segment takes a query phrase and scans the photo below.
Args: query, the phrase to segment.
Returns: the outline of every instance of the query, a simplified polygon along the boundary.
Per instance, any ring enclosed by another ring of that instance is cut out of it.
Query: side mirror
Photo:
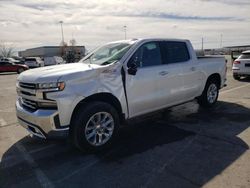
[[[137,69],[137,64],[133,61],[129,61],[127,67],[128,65],[128,74],[132,75],[136,75]]]

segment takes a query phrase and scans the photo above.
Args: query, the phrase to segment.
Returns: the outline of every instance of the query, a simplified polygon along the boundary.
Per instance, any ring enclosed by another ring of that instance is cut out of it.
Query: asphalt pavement
[[[0,187],[93,187],[172,187],[218,187],[222,188],[235,187],[250,188],[250,154],[249,150],[250,140],[250,79],[245,79],[238,81],[234,80],[229,69],[227,87],[220,91],[219,101],[214,108],[207,110],[200,107],[195,101],[171,108],[150,118],[142,119],[134,124],[121,129],[120,135],[113,147],[106,151],[96,154],[81,153],[70,145],[66,140],[50,140],[46,141],[33,138],[28,135],[27,131],[18,125],[15,113],[15,103],[16,95],[15,82],[18,74],[12,73],[0,73]]]

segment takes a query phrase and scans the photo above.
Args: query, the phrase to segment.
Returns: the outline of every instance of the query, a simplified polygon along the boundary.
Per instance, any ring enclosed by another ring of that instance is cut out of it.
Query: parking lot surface
[[[108,150],[97,154],[89,154],[79,152],[64,140],[51,140],[45,141],[32,138],[28,135],[27,131],[17,124],[17,120],[15,116],[15,103],[16,93],[15,88],[16,74],[0,74],[0,187],[127,187],[210,187],[238,187],[245,188],[250,187],[250,154],[249,150],[250,140],[250,80],[244,79],[240,81],[234,81],[229,70],[228,75],[227,87],[222,90],[217,105],[213,108],[208,110],[200,108],[196,102],[190,102],[167,110],[152,117],[146,118],[122,129],[114,146]]]

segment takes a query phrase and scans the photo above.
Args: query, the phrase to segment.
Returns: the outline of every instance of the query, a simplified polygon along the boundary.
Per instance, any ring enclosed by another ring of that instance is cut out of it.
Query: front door
[[[126,79],[126,89],[128,102],[129,112],[129,118],[157,110],[167,106],[179,97],[179,94],[175,92],[181,84],[180,80],[177,77],[178,68],[171,67],[166,64],[164,64],[161,52],[160,43],[161,42],[156,41],[144,43],[140,46],[129,60],[128,65],[133,62],[135,62],[138,68],[136,74],[134,75],[127,74]]]

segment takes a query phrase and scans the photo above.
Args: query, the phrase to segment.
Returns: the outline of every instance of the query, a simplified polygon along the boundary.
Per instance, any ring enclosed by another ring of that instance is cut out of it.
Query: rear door
[[[171,47],[172,45],[172,50],[174,54],[173,56],[174,60],[175,61],[179,62],[180,68],[181,66],[181,71],[179,75],[179,77],[182,81],[182,87],[183,97],[185,100],[189,100],[193,99],[201,94],[201,87],[203,83],[201,71],[200,66],[197,61],[196,57],[191,57],[195,55],[191,53],[189,53],[194,51],[190,44],[189,46],[187,42],[172,42]]]
[[[163,77],[162,78],[158,83],[159,84],[159,88],[161,88],[162,94],[162,101],[164,101],[169,106],[184,102],[187,100],[186,95],[186,89],[183,83],[182,73],[183,67],[186,64],[190,61],[190,56],[188,52],[185,47],[185,42],[173,41],[162,41],[161,44],[161,48],[163,60],[164,65],[165,63],[164,69],[167,73],[167,75]]]

